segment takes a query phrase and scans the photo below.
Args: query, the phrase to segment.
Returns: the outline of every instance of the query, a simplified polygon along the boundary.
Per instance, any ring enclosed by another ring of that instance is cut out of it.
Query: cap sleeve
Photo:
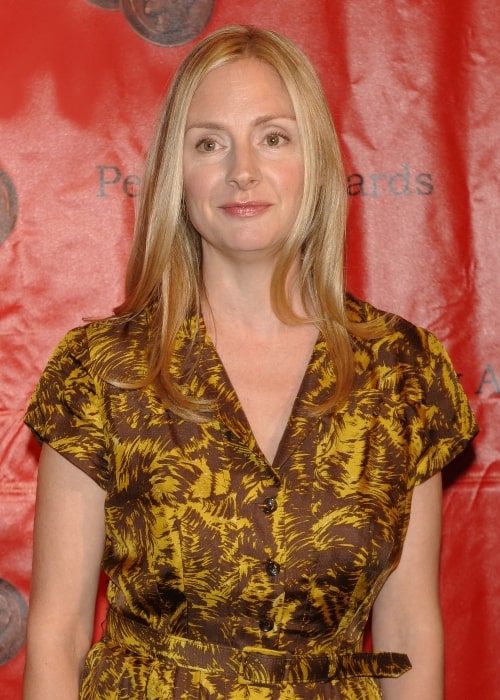
[[[101,402],[96,384],[91,372],[86,328],[82,327],[69,332],[56,348],[43,373],[30,401],[25,418],[25,422],[39,440],[45,442],[93,479],[101,488],[106,488],[108,473],[108,465],[106,457]]]
[[[418,369],[421,383],[424,389],[419,413],[421,424],[416,443],[419,453],[416,463],[415,483],[419,484],[440,470],[462,452],[478,430],[477,424],[464,391],[446,351],[439,341],[430,333],[422,329],[416,329],[420,336],[422,352]]]

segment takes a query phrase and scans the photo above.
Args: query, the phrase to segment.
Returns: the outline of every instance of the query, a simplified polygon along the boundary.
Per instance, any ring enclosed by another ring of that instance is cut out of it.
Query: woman
[[[442,698],[442,633],[437,590],[441,491],[439,470],[466,446],[476,429],[468,404],[443,348],[429,333],[345,295],[343,279],[343,238],[346,214],[346,191],[337,141],[323,94],[309,61],[287,40],[269,31],[230,26],[209,36],[185,59],[171,87],[148,161],[128,274],[126,299],[113,318],[71,331],[59,346],[42,377],[27,414],[27,423],[44,443],[40,464],[24,699],[222,698],[375,699]],[[103,639],[91,648],[95,598],[101,564],[108,578],[109,610]],[[371,611],[374,653],[362,652],[364,630]]]

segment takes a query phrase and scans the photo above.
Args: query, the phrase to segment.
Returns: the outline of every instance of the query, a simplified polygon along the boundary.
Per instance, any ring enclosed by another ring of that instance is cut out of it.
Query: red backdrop
[[[193,0],[186,2],[159,0],[2,0],[0,7],[0,693],[4,700],[20,698],[23,657],[22,645],[30,579],[31,533],[38,448],[21,423],[27,400],[54,345],[67,329],[81,323],[82,317],[106,315],[120,299],[144,152],[151,136],[157,110],[175,67],[200,35],[230,22],[253,23],[282,31],[299,44],[314,62],[325,86],[343,146],[351,196],[348,265],[352,291],[433,330],[449,349],[482,427],[473,448],[446,472],[442,584],[447,649],[446,700],[500,699],[495,673],[500,669],[495,642],[500,621],[500,537],[496,516],[500,480],[498,427],[500,415],[500,335],[496,311],[500,293],[498,265],[499,178],[500,12],[498,0],[437,1],[331,0]]]

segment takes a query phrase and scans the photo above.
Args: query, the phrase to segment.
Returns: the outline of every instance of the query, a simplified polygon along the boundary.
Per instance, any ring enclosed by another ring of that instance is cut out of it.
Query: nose
[[[228,162],[229,165],[227,175],[227,180],[230,184],[235,185],[240,189],[248,189],[255,186],[260,180],[260,171],[258,161],[258,157],[250,143],[237,143],[233,144]]]

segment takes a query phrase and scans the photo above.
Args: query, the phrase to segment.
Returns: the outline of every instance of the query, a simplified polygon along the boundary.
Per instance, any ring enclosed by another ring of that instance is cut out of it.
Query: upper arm
[[[91,479],[48,445],[44,445],[41,454],[38,478],[35,521],[33,567],[30,600],[30,625],[32,629],[42,625],[60,635],[73,632],[75,644],[83,647],[91,642],[93,632],[94,612],[104,541],[104,508],[105,492]]]

